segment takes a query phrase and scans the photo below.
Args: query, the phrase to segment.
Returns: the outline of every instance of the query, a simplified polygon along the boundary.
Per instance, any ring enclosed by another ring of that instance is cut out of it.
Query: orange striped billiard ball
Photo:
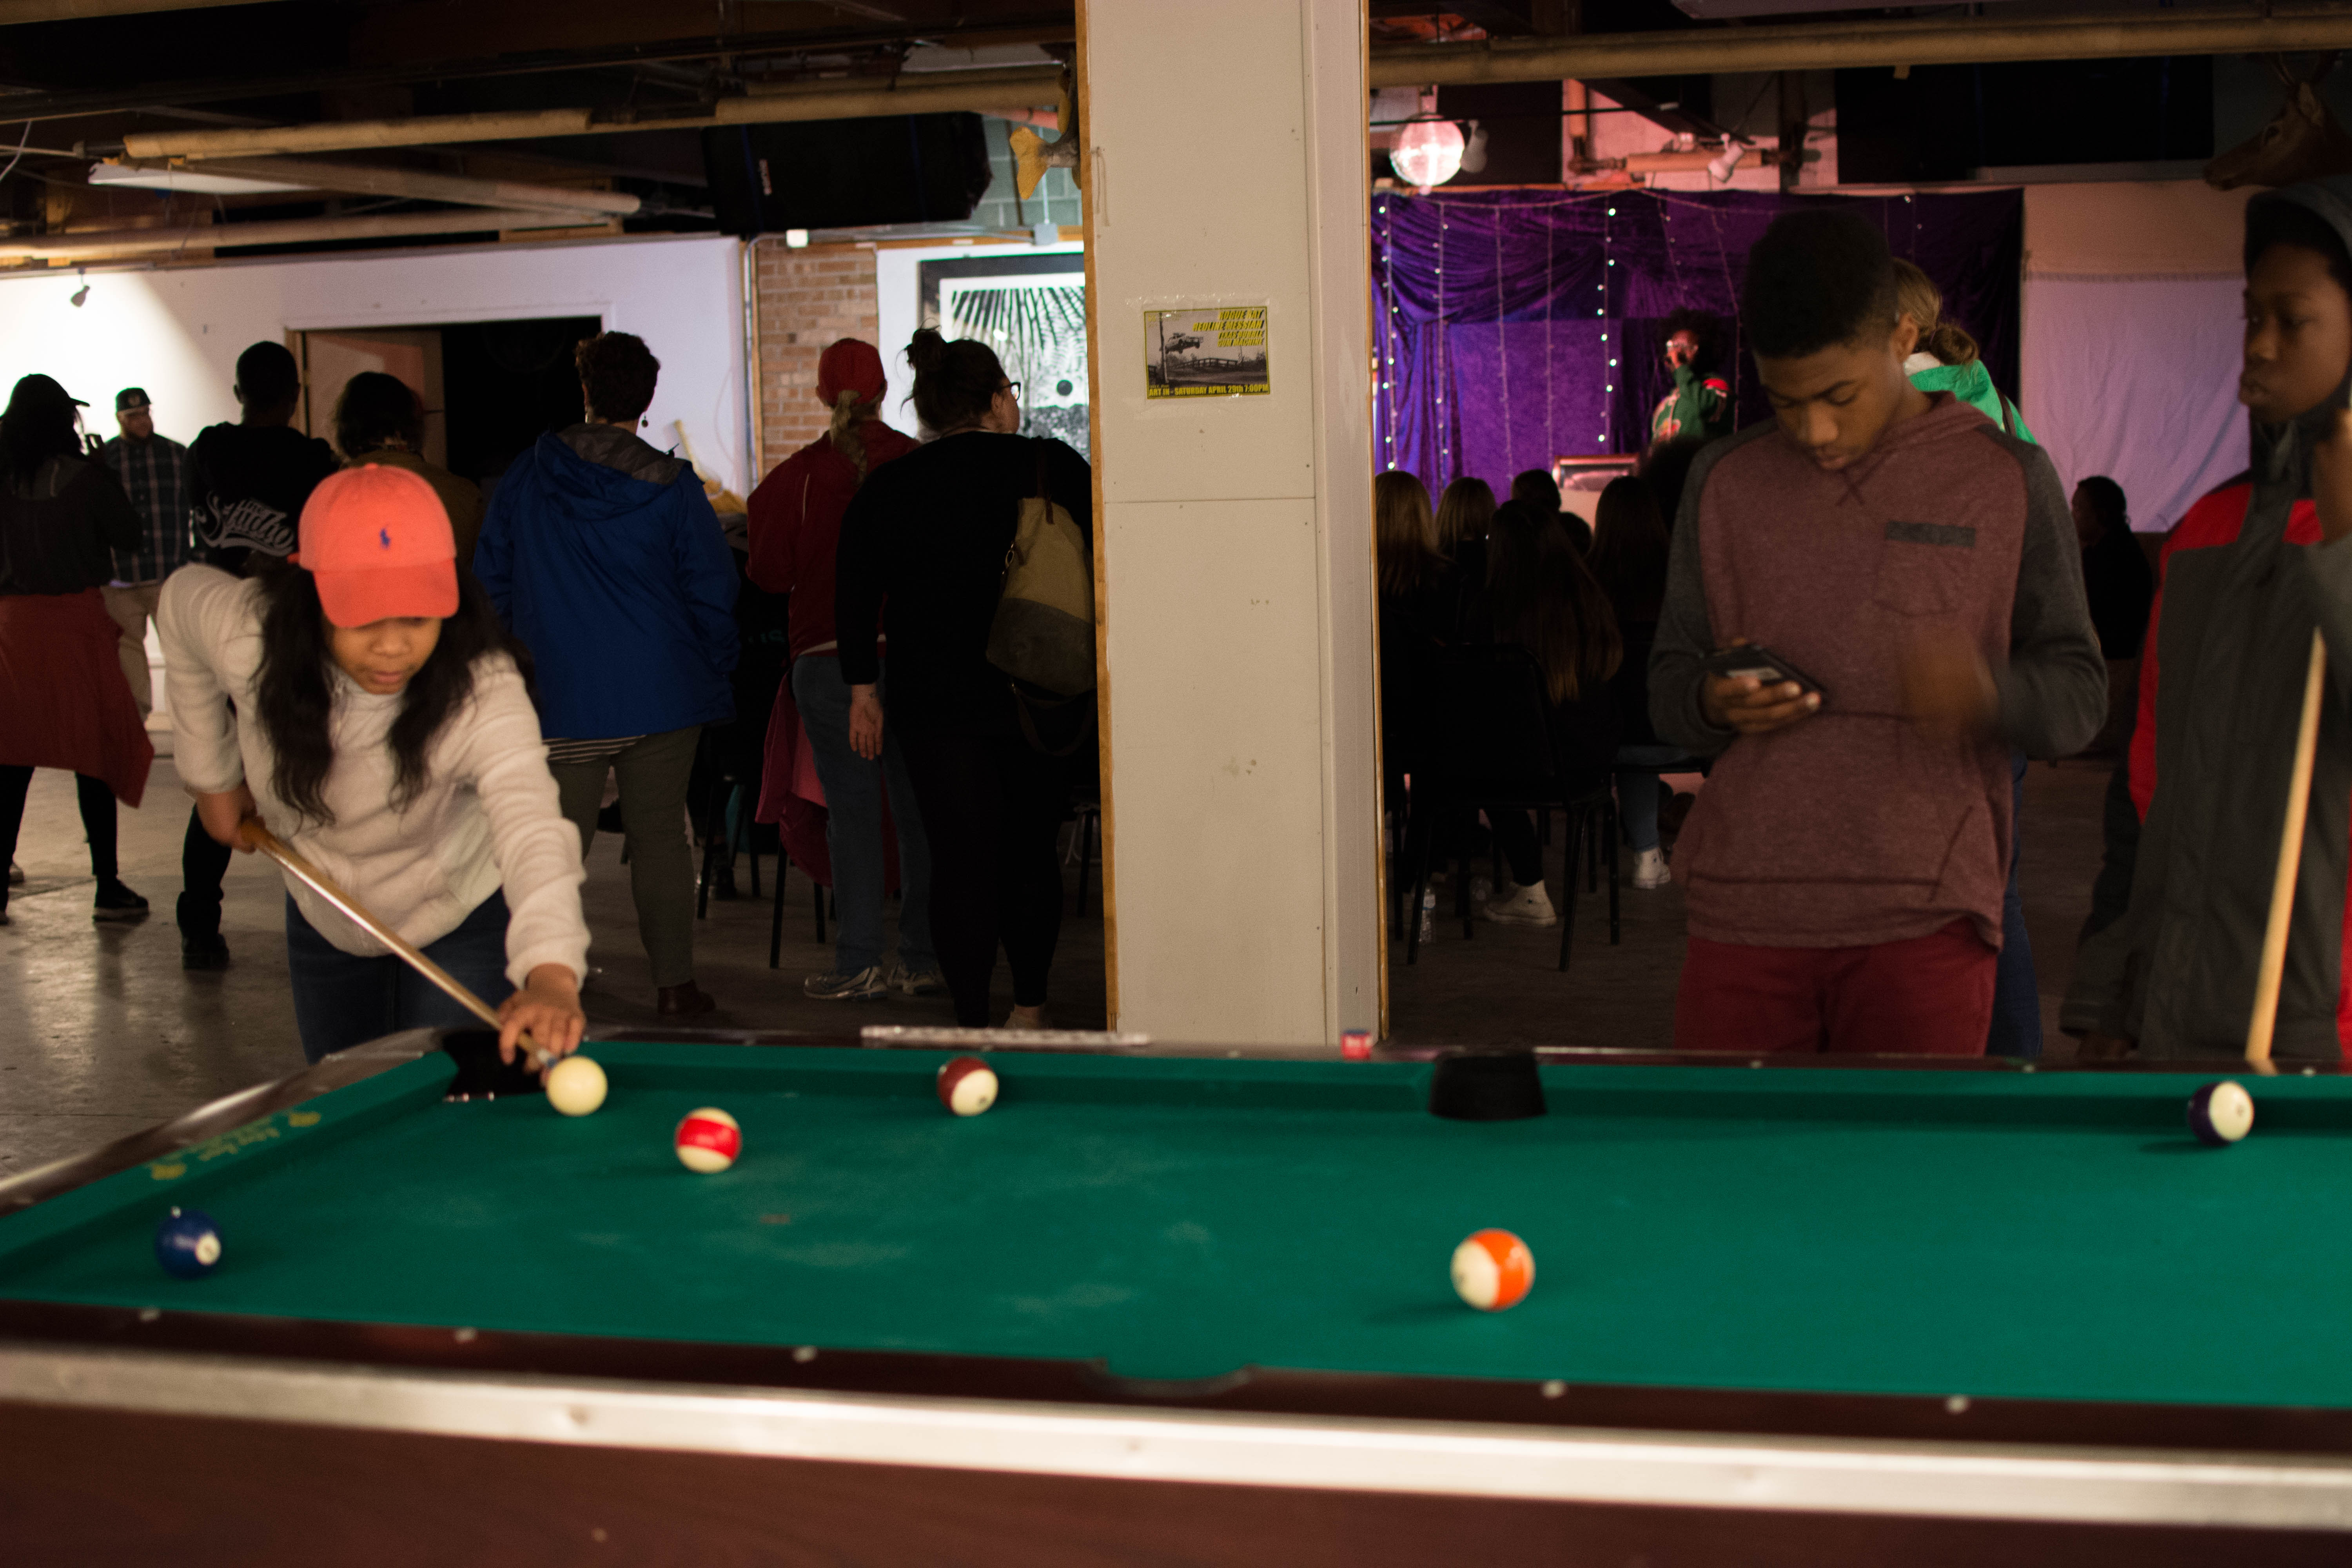
[[[1469,1237],[1454,1251],[1451,1271],[1454,1288],[1465,1302],[1480,1310],[1497,1311],[1509,1308],[1524,1299],[1531,1288],[1536,1269],[1528,1247],[1512,1233],[1499,1229],[1484,1229]]]

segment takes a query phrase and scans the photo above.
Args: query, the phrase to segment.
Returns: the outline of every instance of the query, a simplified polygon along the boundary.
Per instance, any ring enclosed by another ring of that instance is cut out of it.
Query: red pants
[[[1990,1022],[1998,953],[1979,936],[1972,921],[1962,918],[1927,937],[1861,947],[1790,948],[1724,943],[1694,937],[1689,940],[1676,1005],[1675,1047],[1678,1050],[1764,1053],[1787,1051],[1977,1056],[1984,1054]]]

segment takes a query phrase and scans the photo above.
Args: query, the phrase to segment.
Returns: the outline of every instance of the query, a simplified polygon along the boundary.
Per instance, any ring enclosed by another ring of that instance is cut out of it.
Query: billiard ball
[[[677,1125],[673,1142],[678,1160],[693,1172],[714,1174],[730,1168],[741,1151],[741,1134],[736,1119],[722,1110],[705,1107],[688,1112]]]
[[[2187,1118],[2190,1130],[2200,1142],[2219,1148],[2243,1139],[2252,1128],[2255,1106],[2249,1093],[2235,1081],[2223,1080],[2200,1088],[2188,1100]]]
[[[179,1279],[197,1279],[208,1275],[219,1262],[224,1247],[216,1225],[202,1212],[173,1208],[156,1232],[154,1247],[157,1259],[166,1272]]]
[[[609,1080],[598,1062],[581,1055],[568,1056],[545,1070],[543,1082],[548,1101],[558,1112],[570,1117],[584,1116],[599,1109],[606,1098]]]
[[[1498,1311],[1513,1306],[1525,1298],[1532,1285],[1535,1270],[1533,1257],[1526,1244],[1512,1233],[1499,1229],[1484,1229],[1466,1238],[1454,1251],[1451,1269],[1453,1285],[1465,1302],[1482,1311]]]
[[[986,1111],[993,1104],[999,1090],[998,1078],[987,1064],[974,1057],[959,1057],[943,1065],[937,1075],[936,1089],[940,1101],[958,1117],[972,1117]]]

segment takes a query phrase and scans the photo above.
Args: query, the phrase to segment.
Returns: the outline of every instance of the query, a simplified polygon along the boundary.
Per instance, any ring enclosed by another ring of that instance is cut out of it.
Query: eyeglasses
[[[1003,390],[1019,401],[1019,389],[1023,384],[1017,380],[1006,380]]]

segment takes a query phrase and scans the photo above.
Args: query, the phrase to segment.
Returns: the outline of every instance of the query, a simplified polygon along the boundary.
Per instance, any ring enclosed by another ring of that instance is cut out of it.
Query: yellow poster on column
[[[1147,395],[1150,398],[1255,395],[1270,394],[1267,340],[1267,305],[1258,304],[1202,309],[1145,310]]]

